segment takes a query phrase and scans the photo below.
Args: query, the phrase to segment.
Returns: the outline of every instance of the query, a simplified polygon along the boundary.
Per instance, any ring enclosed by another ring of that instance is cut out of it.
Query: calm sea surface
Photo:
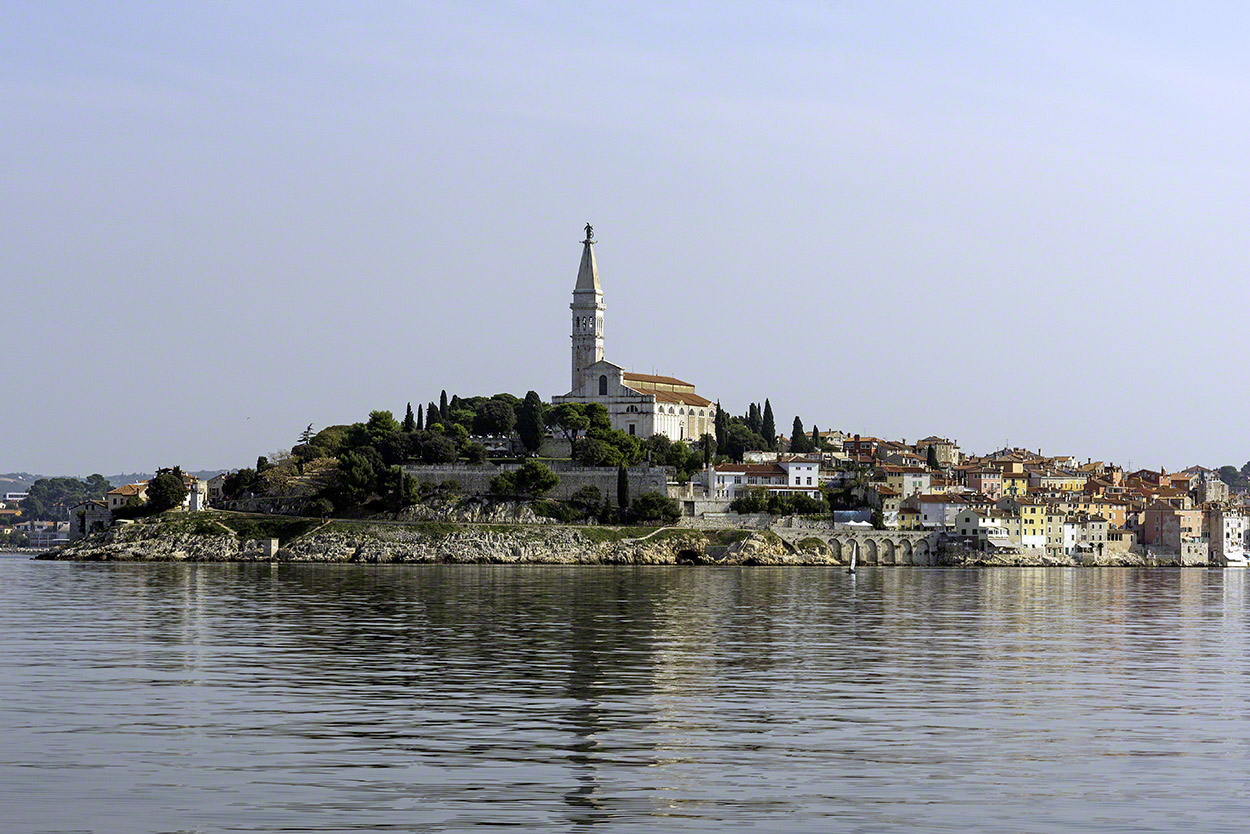
[[[854,579],[838,569],[96,564],[45,563],[0,557],[0,830],[7,832],[430,831],[517,829],[632,831],[1246,831],[1250,824],[1250,669],[1247,571],[863,569]]]

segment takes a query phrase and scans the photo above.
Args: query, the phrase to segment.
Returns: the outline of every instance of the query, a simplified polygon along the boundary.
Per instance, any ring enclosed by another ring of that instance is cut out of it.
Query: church
[[[642,438],[662,433],[673,440],[696,440],[704,434],[715,434],[716,406],[712,401],[695,393],[694,384],[673,377],[634,373],[604,359],[604,330],[605,308],[594,252],[593,228],[588,222],[572,303],[572,379],[570,393],[552,398],[553,405],[564,402],[599,403],[606,407],[613,427]]]

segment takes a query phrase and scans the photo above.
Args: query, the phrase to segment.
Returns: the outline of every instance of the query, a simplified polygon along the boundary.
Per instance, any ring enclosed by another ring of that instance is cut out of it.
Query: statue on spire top
[[[593,228],[591,224],[587,222],[584,228],[586,236],[585,242],[593,242]]]

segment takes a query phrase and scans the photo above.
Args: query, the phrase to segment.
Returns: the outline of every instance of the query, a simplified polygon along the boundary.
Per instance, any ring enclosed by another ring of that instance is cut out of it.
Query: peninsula
[[[388,410],[373,410],[363,422],[302,430],[292,448],[258,457],[255,466],[201,478],[171,466],[147,480],[111,485],[104,478],[39,480],[7,507],[0,545],[37,547],[57,559],[126,559],[663,564],[845,564],[853,550],[862,565],[1245,565],[1250,535],[1250,465],[1128,471],[1112,462],[1012,447],[971,454],[947,437],[932,434],[914,442],[806,426],[800,416],[781,434],[769,397],[734,416],[680,377],[632,372],[605,359],[605,306],[592,226],[587,223],[571,301],[571,388],[561,395],[438,396],[397,418]]]

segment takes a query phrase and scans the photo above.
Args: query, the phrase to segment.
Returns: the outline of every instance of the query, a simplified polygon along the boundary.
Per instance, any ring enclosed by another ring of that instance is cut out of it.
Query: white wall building
[[[571,385],[569,393],[551,398],[554,405],[563,402],[599,403],[606,407],[613,427],[642,438],[661,433],[674,440],[696,440],[704,434],[713,434],[716,408],[712,401],[697,394],[693,384],[674,377],[634,373],[604,359],[604,336],[605,306],[593,249],[593,228],[587,223],[582,256],[571,306],[572,322]]]
[[[1212,560],[1218,564],[1244,564],[1248,558],[1245,544],[1248,528],[1246,517],[1239,511],[1216,506],[1211,512],[1209,523],[1209,537],[1210,553]]]
[[[732,500],[753,487],[760,487],[781,494],[805,494],[815,498],[820,497],[819,462],[797,459],[759,464],[726,464],[708,468],[705,472],[708,496],[715,499]]]

